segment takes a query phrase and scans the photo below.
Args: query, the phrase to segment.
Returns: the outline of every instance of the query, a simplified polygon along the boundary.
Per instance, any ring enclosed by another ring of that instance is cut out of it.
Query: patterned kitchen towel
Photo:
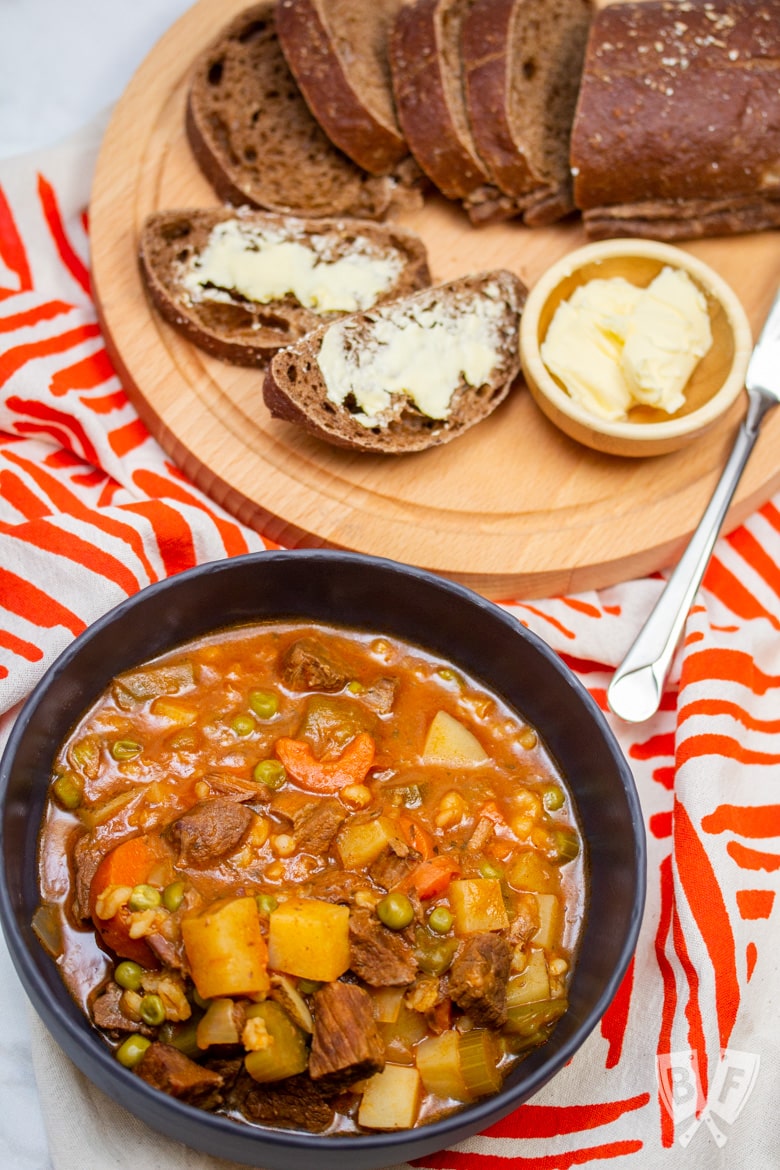
[[[526,1105],[476,1138],[416,1163],[431,1170],[560,1170],[599,1162],[619,1170],[780,1166],[780,998],[777,993],[780,951],[780,509],[778,496],[719,544],[691,615],[660,712],[643,726],[628,726],[608,716],[632,766],[642,801],[650,843],[646,915],[635,959],[603,1021],[565,1069]],[[60,651],[98,615],[148,583],[202,562],[270,546],[193,487],[149,435],[130,403],[108,359],[90,294],[87,207],[89,184],[101,125],[51,151],[0,163],[0,743],[7,734],[20,703]],[[118,1170],[210,1170],[224,1164],[159,1137],[110,1101],[72,1066],[34,1018],[32,1025],[34,1066],[55,1170],[114,1167]],[[594,593],[540,601],[506,600],[505,607],[560,652],[606,712],[605,687],[664,584],[660,575]]]

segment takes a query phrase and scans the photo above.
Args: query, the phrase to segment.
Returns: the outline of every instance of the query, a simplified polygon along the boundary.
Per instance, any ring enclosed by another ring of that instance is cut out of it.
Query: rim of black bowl
[[[345,566],[370,566],[382,572],[416,578],[427,586],[475,606],[506,626],[508,634],[524,637],[568,684],[591,717],[616,765],[629,811],[635,851],[635,887],[632,907],[619,957],[596,1002],[567,1039],[551,1054],[552,1038],[517,1065],[500,1091],[420,1128],[353,1135],[326,1135],[248,1124],[186,1104],[155,1089],[118,1063],[110,1050],[80,1012],[77,1020],[57,1014],[47,999],[45,982],[22,938],[6,882],[0,880],[0,921],[11,958],[26,993],[49,1031],[83,1073],[112,1098],[164,1135],[216,1156],[242,1161],[256,1145],[258,1161],[251,1158],[245,1165],[292,1166],[290,1158],[294,1153],[316,1153],[321,1168],[372,1167],[376,1170],[402,1158],[421,1157],[467,1138],[513,1111],[542,1088],[573,1057],[600,1020],[617,991],[635,951],[644,910],[646,879],[646,836],[640,802],[629,765],[606,719],[586,688],[547,643],[501,607],[464,586],[423,569],[377,556],[324,549],[258,551],[204,563],[146,586],[97,618],[61,652],[29,695],[15,721],[0,762],[0,855],[5,866],[5,808],[8,783],[15,752],[44,694],[90,641],[139,605],[177,588],[193,577],[231,571],[239,564],[283,562],[303,558]],[[268,1145],[288,1154],[281,1163],[269,1156]],[[198,1132],[197,1142],[181,1136],[194,1127]]]

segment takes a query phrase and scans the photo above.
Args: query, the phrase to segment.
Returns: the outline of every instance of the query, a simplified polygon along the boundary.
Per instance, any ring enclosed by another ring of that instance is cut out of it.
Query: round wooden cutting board
[[[115,109],[99,156],[90,211],[93,278],[97,303],[110,354],[138,411],[162,446],[195,483],[242,521],[286,547],[330,546],[395,558],[454,578],[492,598],[531,598],[602,587],[663,568],[677,558],[704,509],[728,453],[745,404],[744,397],[714,430],[681,453],[637,460],[600,455],[564,437],[540,412],[521,383],[490,418],[447,446],[403,457],[357,455],[330,447],[269,416],[261,396],[262,372],[233,367],[208,357],[167,326],[149,307],[138,272],[135,246],[144,216],[156,209],[207,206],[218,201],[192,159],[183,127],[188,71],[195,56],[245,4],[247,0],[200,0],[168,31],[141,66]],[[436,282],[497,266],[512,268],[529,287],[557,257],[587,242],[578,223],[531,230],[512,222],[474,230],[457,206],[429,196],[423,209],[400,220],[423,236]],[[757,335],[780,279],[780,231],[691,244],[688,249],[715,268],[739,294]],[[780,412],[767,422],[729,514],[726,529],[735,526],[780,487]]]

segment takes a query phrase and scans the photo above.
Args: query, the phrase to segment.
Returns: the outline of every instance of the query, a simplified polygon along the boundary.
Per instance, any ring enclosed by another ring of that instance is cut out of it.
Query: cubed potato
[[[422,753],[424,761],[428,763],[439,763],[457,766],[482,763],[490,758],[477,738],[465,725],[443,710],[439,710],[435,715],[428,729]]]
[[[508,883],[514,890],[544,893],[557,893],[560,889],[560,871],[545,859],[543,855],[534,849],[526,849],[516,855],[508,865],[506,875]]]
[[[360,869],[371,865],[379,856],[390,842],[398,838],[399,832],[394,822],[388,817],[380,816],[364,822],[348,822],[339,833],[336,842],[336,848],[343,866],[348,869]]]
[[[268,961],[271,969],[309,980],[325,982],[335,981],[349,968],[350,952],[348,932],[349,910],[346,906],[333,904],[316,899],[290,898],[272,911],[269,918]]]
[[[539,893],[535,895],[539,907],[540,925],[533,937],[532,941],[536,946],[549,950],[559,944],[562,926],[561,907],[560,899],[554,894]]]
[[[511,976],[508,982],[507,993],[507,1005],[512,1006],[548,999],[550,995],[550,984],[546,957],[544,950],[535,948],[531,950],[526,968],[521,973]]]
[[[505,929],[510,925],[502,894],[500,881],[492,878],[479,878],[477,879],[458,879],[451,882],[449,888],[450,905],[454,916],[455,933],[460,936],[488,931]]]
[[[358,1119],[359,1125],[374,1129],[395,1130],[410,1128],[415,1124],[419,1108],[421,1093],[420,1075],[416,1067],[388,1064],[381,1073],[376,1074],[366,1081],[359,1108]]]
[[[418,1045],[416,1052],[416,1062],[426,1091],[443,1098],[466,1102],[471,1101],[471,1095],[464,1081],[461,1068],[460,1045],[460,1034],[454,1030],[449,1030],[428,1038]]]
[[[218,997],[266,993],[270,986],[267,949],[261,931],[255,898],[247,897],[220,900],[210,905],[203,911],[181,920],[182,936],[194,983],[199,995],[205,999]]]

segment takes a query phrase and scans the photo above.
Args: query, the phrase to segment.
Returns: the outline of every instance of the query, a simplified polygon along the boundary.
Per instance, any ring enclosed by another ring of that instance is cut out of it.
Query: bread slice
[[[383,218],[397,201],[403,206],[403,194],[394,178],[370,176],[333,145],[312,116],[281,52],[276,29],[274,0],[263,0],[240,13],[197,58],[192,71],[188,94],[186,126],[194,157],[221,200],[237,205],[247,204],[273,211],[309,217],[351,215],[371,219]]]
[[[150,299],[162,316],[196,345],[217,357],[239,365],[262,366],[280,347],[287,346],[324,322],[422,288],[430,283],[425,247],[419,237],[399,227],[358,220],[307,220],[251,210],[222,208],[158,211],[146,219],[139,242],[140,267]],[[314,301],[333,307],[318,309]]]
[[[409,146],[418,163],[434,184],[447,198],[462,201],[472,221],[476,224],[506,219],[517,213],[519,208],[512,198],[505,195],[493,184],[485,166],[478,156],[466,110],[460,45],[462,24],[472,0],[414,0],[400,8],[390,39],[390,64],[398,118]]]
[[[375,175],[389,174],[409,153],[395,113],[388,59],[388,41],[392,25],[403,0],[279,0],[276,11],[276,21],[281,48],[311,111],[329,138],[360,167]]]
[[[669,0],[612,5],[598,12],[592,24],[571,142],[575,200],[582,212],[587,235],[592,239],[631,235],[672,241],[763,230],[780,224],[780,0],[711,0],[705,5]]]
[[[523,209],[523,221],[531,225],[554,222],[574,209],[569,164],[569,142],[589,26],[592,18],[591,0],[473,0],[464,20],[461,41],[467,108],[476,148],[494,182]]]
[[[263,385],[264,399],[273,416],[296,423],[326,442],[359,451],[390,455],[415,452],[451,441],[488,416],[508,394],[519,372],[519,320],[527,292],[521,281],[509,271],[495,270],[438,285],[364,313],[357,313],[320,327],[293,346],[281,350],[270,362]]]

